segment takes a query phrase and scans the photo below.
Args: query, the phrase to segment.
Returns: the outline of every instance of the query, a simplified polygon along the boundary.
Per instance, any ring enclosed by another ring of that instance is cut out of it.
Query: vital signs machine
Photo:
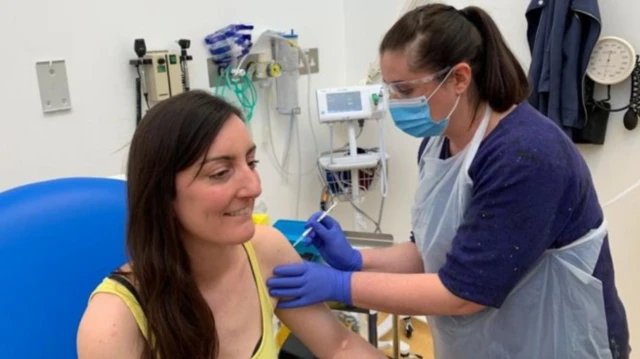
[[[330,137],[331,151],[320,156],[318,160],[319,166],[323,171],[323,176],[332,194],[341,200],[355,203],[359,201],[363,193],[369,190],[374,182],[379,178],[382,196],[386,196],[387,190],[387,175],[386,171],[388,156],[385,151],[384,141],[381,120],[387,113],[381,85],[366,85],[317,90],[318,117],[320,124],[330,125]],[[362,129],[367,120],[375,120],[378,125],[379,148],[367,150],[357,147],[358,128]],[[333,149],[333,124],[342,123],[347,124],[348,132],[348,145],[340,149]],[[361,227],[356,217],[356,228]]]

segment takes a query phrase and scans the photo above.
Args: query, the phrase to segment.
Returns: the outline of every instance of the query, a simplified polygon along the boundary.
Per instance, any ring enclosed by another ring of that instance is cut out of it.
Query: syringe
[[[301,243],[304,239],[306,237],[309,235],[312,229],[311,227],[308,227],[298,239],[294,242],[293,247],[295,247]],[[324,212],[322,214],[318,219],[317,222],[321,221],[337,206],[338,202],[337,200],[333,205],[332,205]]]

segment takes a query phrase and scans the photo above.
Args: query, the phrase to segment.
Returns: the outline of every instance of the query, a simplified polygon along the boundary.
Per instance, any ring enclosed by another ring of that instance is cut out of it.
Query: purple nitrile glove
[[[282,309],[302,307],[329,301],[334,301],[350,305],[352,304],[351,293],[351,279],[352,273],[339,271],[328,266],[321,264],[306,261],[299,264],[277,266],[274,270],[274,277],[266,281],[271,297],[284,298],[288,299],[279,302],[278,307]]]
[[[327,216],[318,223],[318,219],[324,212],[316,212],[306,221],[306,227],[311,227],[312,230],[305,242],[307,244],[311,243],[317,248],[325,262],[334,268],[344,271],[360,271],[362,268],[362,256],[359,250],[354,249],[347,240],[338,222],[330,216]]]

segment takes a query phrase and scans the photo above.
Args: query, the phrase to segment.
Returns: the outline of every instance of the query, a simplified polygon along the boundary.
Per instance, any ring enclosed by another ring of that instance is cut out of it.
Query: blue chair
[[[126,185],[124,181],[104,178],[65,178],[29,184],[0,193],[0,298],[0,359],[63,359],[76,358],[76,338],[77,328],[91,292],[103,277],[126,261],[125,236],[126,208]]]

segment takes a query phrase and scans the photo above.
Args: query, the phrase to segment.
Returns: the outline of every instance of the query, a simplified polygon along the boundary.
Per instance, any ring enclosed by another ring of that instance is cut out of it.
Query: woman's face
[[[201,158],[191,166],[176,175],[176,197],[174,201],[174,209],[186,239],[202,240],[219,245],[239,244],[252,239],[255,229],[252,219],[252,214],[255,200],[261,193],[261,183],[256,171],[255,146],[242,120],[234,115],[228,119],[205,155],[203,166]]]
[[[400,98],[404,99],[424,96],[429,98],[429,104],[431,111],[432,118],[439,120],[444,118],[448,115],[455,105],[457,98],[453,81],[447,81],[438,89],[443,79],[447,73],[446,69],[439,69],[435,72],[411,72],[408,65],[408,59],[405,51],[386,51],[381,54],[380,65],[383,82],[396,91],[388,93],[391,98]]]

